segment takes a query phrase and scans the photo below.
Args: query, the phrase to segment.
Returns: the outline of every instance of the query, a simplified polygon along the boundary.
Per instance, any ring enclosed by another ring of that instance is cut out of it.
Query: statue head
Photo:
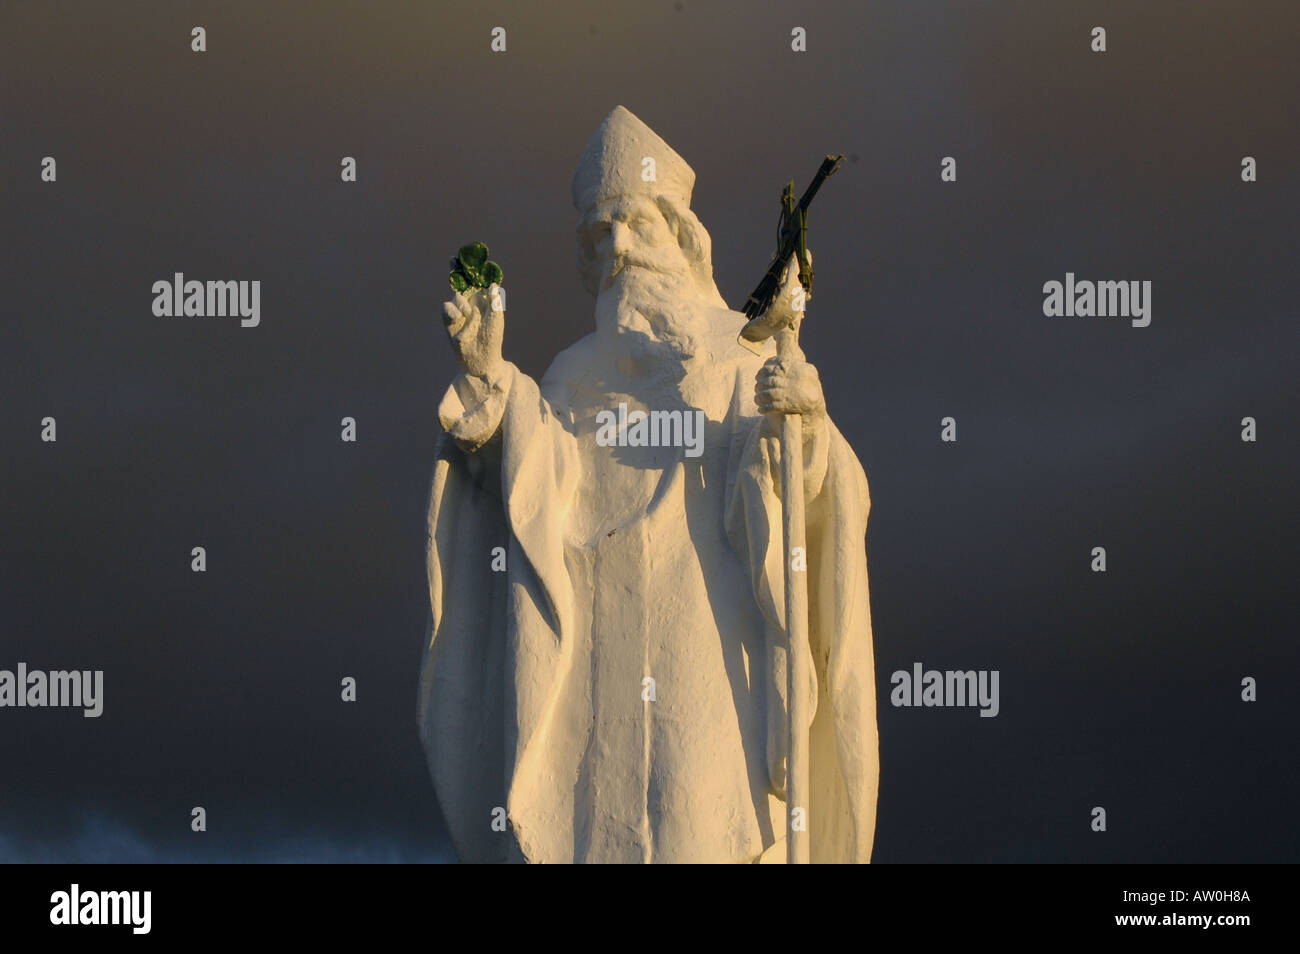
[[[581,216],[577,229],[577,264],[585,289],[598,298],[639,277],[655,276],[659,288],[699,298],[712,305],[725,306],[712,277],[710,237],[689,206],[695,173],[669,145],[623,106],[618,106],[605,118],[583,152],[573,179],[573,202]]]

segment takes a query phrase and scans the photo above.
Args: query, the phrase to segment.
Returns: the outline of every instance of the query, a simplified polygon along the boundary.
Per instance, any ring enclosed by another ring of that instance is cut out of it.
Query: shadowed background
[[[718,288],[737,307],[767,266],[783,182],[802,189],[827,151],[849,155],[809,216],[818,280],[802,339],[822,378],[831,415],[866,467],[874,503],[867,538],[880,705],[882,778],[875,861],[1293,861],[1297,859],[1296,392],[1300,7],[1287,3],[791,3],[645,1],[610,10],[607,4],[23,3],[0,10],[4,298],[0,337],[0,668],[104,669],[104,716],[92,721],[75,710],[0,709],[0,860],[444,860],[452,857],[415,732],[415,688],[428,610],[424,522],[440,398],[455,371],[440,319],[449,256],[465,241],[487,241],[510,291],[505,354],[534,376],[593,323],[575,271],[569,182],[578,156],[604,114],[621,102],[662,135],[697,171],[693,207],[712,234]],[[1043,317],[1041,285],[1070,271],[1080,279],[1152,280],[1153,323]],[[1001,710],[891,708],[889,674],[919,661],[931,669],[1000,669]],[[261,280],[262,321],[153,317],[151,284],[178,271],[188,278]],[[958,443],[939,442],[941,417],[957,418]],[[489,52],[491,27],[507,28],[508,52]],[[1258,444],[1238,439],[1245,415],[1259,420]],[[957,158],[958,182],[940,183],[941,157]],[[358,443],[340,442],[341,417],[357,418]],[[191,547],[207,547],[208,572],[190,572]],[[1239,701],[1245,675],[1259,679],[1259,702]],[[1107,548],[1109,572],[1090,572],[1090,549]],[[1259,160],[1259,182],[1239,180],[1244,155]],[[1107,808],[1108,832],[1089,831],[1092,806]],[[358,182],[340,182],[341,157],[357,158]],[[794,25],[807,28],[808,53],[789,51]],[[206,27],[208,52],[190,52],[191,27]],[[1108,52],[1090,52],[1090,29],[1107,28]],[[358,702],[340,702],[342,677],[358,679]],[[44,416],[57,418],[58,443],[39,441]],[[189,831],[194,805],[208,810],[208,832]],[[57,158],[58,183],[39,181],[45,155]]]

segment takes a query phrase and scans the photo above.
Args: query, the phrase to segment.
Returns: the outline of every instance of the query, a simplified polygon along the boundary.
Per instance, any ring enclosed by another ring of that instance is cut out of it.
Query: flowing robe
[[[539,384],[508,363],[492,383],[458,377],[438,408],[443,427],[432,481],[428,525],[428,575],[432,614],[420,675],[417,720],[436,791],[461,861],[602,862],[743,862],[783,860],[787,813],[782,796],[785,737],[784,566],[778,428],[754,408],[754,377],[764,361],[735,342],[744,316],[718,309],[715,329],[686,360],[639,360],[623,350],[619,337],[598,330],[559,355]],[[811,641],[816,685],[810,748],[812,861],[868,862],[874,833],[878,772],[874,671],[864,538],[869,507],[866,474],[829,418],[804,422],[804,458]],[[692,458],[683,447],[609,446],[598,441],[597,413],[632,409],[704,411],[703,454]]]

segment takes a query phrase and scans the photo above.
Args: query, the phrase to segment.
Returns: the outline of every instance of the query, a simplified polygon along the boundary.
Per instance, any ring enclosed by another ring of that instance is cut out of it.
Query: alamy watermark
[[[698,457],[702,454],[705,418],[703,410],[693,409],[664,411],[654,410],[647,412],[639,410],[628,411],[626,403],[620,402],[617,410],[602,410],[596,414],[597,431],[596,439],[599,446],[636,447],[683,447],[686,457]]]
[[[1076,281],[1073,272],[1066,272],[1065,282],[1050,280],[1043,284],[1043,315],[1050,317],[1117,317],[1130,318],[1133,327],[1147,327],[1151,321],[1152,281]]]
[[[130,925],[134,934],[148,934],[151,929],[151,891],[82,891],[78,883],[72,883],[69,891],[56,891],[51,896],[50,922],[54,925]]]
[[[18,662],[16,672],[6,669],[0,670],[0,707],[79,707],[84,709],[83,716],[87,718],[98,718],[103,712],[103,671],[53,671],[29,670],[24,662]]]
[[[980,707],[980,717],[996,717],[1000,711],[998,670],[980,670],[952,671],[924,670],[921,662],[915,662],[911,671],[897,670],[891,676],[891,704],[896,707]]]
[[[201,281],[184,279],[183,273],[177,271],[171,281],[160,280],[153,283],[153,315],[161,317],[241,317],[241,327],[256,327],[260,322],[260,280]]]

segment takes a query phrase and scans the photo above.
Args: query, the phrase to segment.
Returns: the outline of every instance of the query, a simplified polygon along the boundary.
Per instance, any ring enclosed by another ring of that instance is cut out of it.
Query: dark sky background
[[[486,240],[511,292],[505,353],[531,375],[592,326],[592,304],[575,275],[570,182],[576,160],[602,116],[621,102],[657,130],[697,171],[693,206],[712,235],[719,290],[737,306],[767,266],[780,186],[793,177],[801,190],[827,151],[850,155],[809,217],[818,281],[802,340],[822,376],[831,415],[865,464],[874,503],[867,537],[883,741],[876,861],[1297,861],[1297,678],[1297,221],[1300,208],[1300,7],[1290,2],[757,3],[592,3],[16,3],[0,10],[4,290],[0,354],[0,667],[104,669],[105,715],[94,721],[73,710],[0,709],[0,860],[450,860],[451,854],[415,731],[415,685],[427,614],[424,521],[440,397],[455,372],[440,321],[448,258],[461,243]],[[918,661],[939,669],[1000,669],[1001,713],[889,707],[889,673]],[[1153,323],[1043,317],[1041,285],[1070,272],[1082,278],[1152,280]],[[153,317],[151,285],[178,270],[195,279],[260,279],[262,323]],[[358,183],[340,182],[340,157],[357,157]],[[508,53],[488,52],[494,25],[507,27]],[[940,183],[940,158],[957,157],[958,182]],[[957,418],[959,442],[940,443],[939,420]],[[1239,701],[1244,675],[1259,679],[1259,702]],[[808,53],[789,52],[793,25],[807,28]],[[1108,809],[1108,832],[1089,831],[1092,806]],[[358,443],[338,439],[343,416],[358,419]],[[1238,439],[1245,415],[1258,419],[1258,444]],[[190,832],[192,806],[208,809],[208,832]],[[1244,155],[1257,157],[1259,182],[1239,180]],[[194,25],[207,28],[208,53],[189,51]],[[207,547],[208,573],[189,570],[194,545]],[[1095,545],[1107,547],[1109,572],[1089,571]],[[358,679],[358,703],[340,702],[339,682]],[[39,441],[44,416],[57,418],[58,443]],[[45,155],[57,158],[58,183],[39,181]],[[1108,29],[1108,52],[1089,51],[1095,25]]]

